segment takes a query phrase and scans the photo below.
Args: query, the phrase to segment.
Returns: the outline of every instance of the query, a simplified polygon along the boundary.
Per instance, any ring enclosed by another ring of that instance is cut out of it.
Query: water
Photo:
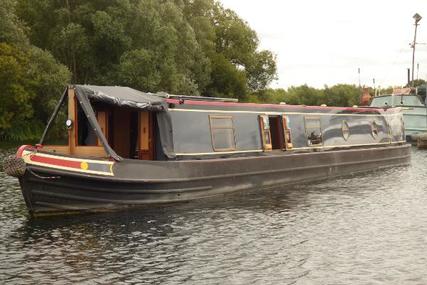
[[[239,194],[165,207],[154,207],[124,212],[31,219],[27,214],[17,181],[0,173],[0,283],[15,284],[73,284],[77,283],[96,284],[269,284],[427,284],[427,153],[413,149],[412,166],[392,168],[353,176],[290,187],[255,191],[249,194]],[[0,159],[5,155],[6,151],[0,151]]]

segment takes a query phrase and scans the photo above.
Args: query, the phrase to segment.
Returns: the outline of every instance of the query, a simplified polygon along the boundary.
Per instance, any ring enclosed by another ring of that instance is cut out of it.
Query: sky
[[[407,69],[412,67],[412,50],[409,44],[413,42],[415,28],[413,16],[416,12],[423,17],[419,23],[415,58],[414,78],[427,79],[427,0],[300,0],[296,1],[282,0],[220,0],[224,7],[232,9],[256,31],[260,41],[260,49],[268,49],[277,56],[278,80],[270,85],[274,88],[284,88],[305,84],[318,88],[342,83],[359,85],[358,69],[360,68],[360,80],[362,85],[374,87],[374,78],[376,87],[401,86],[407,84]]]

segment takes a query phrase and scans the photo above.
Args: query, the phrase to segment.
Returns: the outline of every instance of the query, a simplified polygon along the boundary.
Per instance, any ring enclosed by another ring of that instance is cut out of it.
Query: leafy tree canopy
[[[322,89],[313,88],[306,85],[298,86],[297,87],[293,86],[287,89],[266,89],[255,93],[249,97],[249,101],[261,103],[261,102],[274,103],[278,103],[283,102],[288,104],[307,105],[320,105],[324,104],[328,106],[349,106],[358,105],[359,103],[361,92],[360,88],[354,85],[344,84],[340,84],[330,87],[326,86]]]
[[[276,67],[275,58],[270,51],[258,51],[258,39],[255,32],[231,10],[225,9],[215,0],[167,0],[163,1],[151,0],[87,0],[43,1],[19,0],[18,13],[29,27],[29,37],[36,46],[49,51],[72,71],[72,82],[79,83],[125,85],[145,91],[164,91],[172,93],[244,98],[249,91],[257,91],[265,88],[276,77]]]
[[[46,122],[58,96],[70,78],[70,74],[66,67],[58,63],[50,53],[29,44],[29,41],[25,34],[26,28],[15,14],[15,1],[9,0],[3,0],[0,4],[0,138],[12,140],[35,139],[40,135],[43,126]]]

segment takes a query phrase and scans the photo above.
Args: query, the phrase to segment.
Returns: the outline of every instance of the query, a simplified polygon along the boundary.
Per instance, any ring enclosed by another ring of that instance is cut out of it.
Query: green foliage
[[[315,105],[325,104],[325,94],[324,90],[314,88],[306,85],[295,87],[293,86],[289,88],[285,97],[285,102],[288,104]]]
[[[72,71],[74,83],[83,83],[117,85],[125,85],[150,92],[163,91],[174,93],[215,96],[219,94],[229,97],[245,97],[248,90],[255,91],[263,89],[276,77],[275,57],[268,51],[258,51],[258,39],[255,32],[231,10],[224,9],[216,0],[133,0],[114,1],[100,0],[81,1],[73,0],[61,1],[51,0],[39,1],[19,0],[19,15],[30,27],[30,40],[41,48],[49,50],[55,57]]]
[[[425,80],[421,79],[415,79],[412,83],[412,81],[408,83],[405,87],[418,87],[426,84],[427,82]]]
[[[15,8],[16,0],[1,0],[0,5],[0,42],[11,42],[17,44],[27,44],[28,40],[25,34],[25,28],[14,12]]]
[[[207,87],[206,95],[216,97],[228,97],[235,98],[244,99],[246,92],[246,76],[244,72],[239,70],[235,68],[233,64],[228,61],[223,55],[218,54],[212,58],[212,70],[213,68],[212,77],[212,84]]]
[[[361,92],[359,88],[354,85],[343,84],[339,84],[331,87],[325,86],[325,89],[318,89],[304,85],[296,87],[292,86],[286,90],[282,89],[267,89],[253,93],[249,96],[247,101],[259,103],[277,103],[284,102],[288,104],[305,105],[320,105],[324,104],[328,106],[349,106],[358,105]]]
[[[30,61],[30,55],[16,47],[5,43],[0,43],[0,103],[0,136],[4,134],[5,130],[10,129],[13,125],[14,122],[21,122],[32,117],[33,112],[31,102],[35,98],[35,94],[31,89],[31,85],[35,82],[31,79],[27,78],[26,72]]]
[[[247,101],[253,103],[271,103],[278,104],[285,101],[287,95],[287,91],[284,89],[278,88],[280,89],[264,89],[253,93],[248,96]]]
[[[14,13],[15,1],[0,1],[0,126],[0,139],[15,140],[15,141],[28,139],[32,140],[40,136],[49,115],[52,110],[58,95],[70,78],[70,72],[62,65],[58,64],[50,53],[29,44],[24,32],[26,29]]]
[[[276,59],[270,51],[259,51],[257,34],[235,12],[223,8],[217,0],[90,0],[86,1],[70,0],[59,1],[55,0],[1,0],[0,8],[0,137],[19,140],[37,136],[48,119],[59,95],[70,80],[74,83],[108,85],[124,85],[151,92],[162,91],[178,94],[247,98],[249,92],[262,92],[276,76]]]
[[[359,88],[354,85],[343,84],[339,84],[332,87],[325,87],[324,93],[326,98],[325,104],[329,106],[349,106],[358,105],[360,100],[361,92]]]

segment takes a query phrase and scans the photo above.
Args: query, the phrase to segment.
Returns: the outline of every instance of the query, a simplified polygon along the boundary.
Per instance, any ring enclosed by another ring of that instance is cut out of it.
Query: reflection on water
[[[165,207],[152,207],[124,212],[53,217],[33,220],[27,214],[17,181],[0,173],[0,283],[41,284],[54,282],[67,284],[81,282],[108,284],[117,283],[180,284],[184,283],[205,284],[421,284],[427,284],[427,192],[426,177],[427,153],[413,149],[412,166],[394,168],[331,180],[272,189],[259,189],[246,194],[241,193]]]

